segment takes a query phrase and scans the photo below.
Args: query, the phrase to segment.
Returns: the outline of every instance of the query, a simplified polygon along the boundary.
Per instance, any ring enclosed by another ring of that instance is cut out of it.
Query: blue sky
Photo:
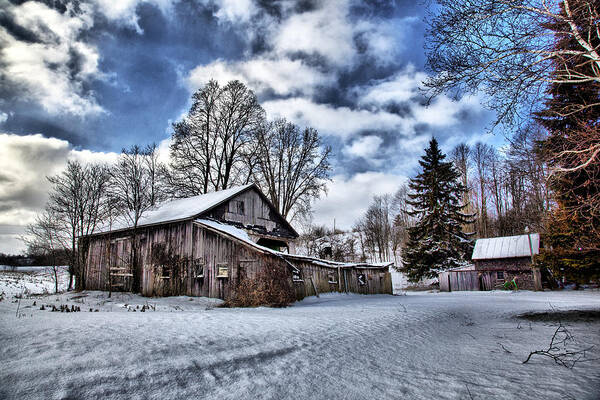
[[[0,0],[0,241],[0,252],[19,247],[16,236],[43,206],[48,188],[44,176],[59,172],[68,159],[112,161],[123,146],[160,142],[166,158],[171,124],[189,109],[191,94],[211,78],[219,80],[240,79],[256,92],[269,118],[285,117],[301,125],[315,127],[334,149],[332,178],[328,195],[315,203],[315,223],[333,224],[349,229],[364,210],[373,195],[392,192],[416,171],[417,160],[428,140],[435,134],[446,152],[462,141],[473,143],[478,140],[500,145],[504,138],[485,133],[493,115],[482,107],[478,96],[453,101],[443,95],[427,107],[418,86],[427,76],[424,51],[426,6],[412,1],[387,1],[329,0],[319,1],[211,0],[121,0],[23,2]]]

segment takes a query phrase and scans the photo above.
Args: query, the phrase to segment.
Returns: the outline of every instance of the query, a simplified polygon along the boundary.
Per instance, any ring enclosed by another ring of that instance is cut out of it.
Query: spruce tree
[[[409,229],[409,239],[402,251],[403,272],[407,274],[409,280],[415,282],[426,277],[435,277],[438,272],[462,265],[472,248],[470,234],[462,232],[462,226],[473,222],[471,216],[462,212],[465,206],[461,201],[466,189],[460,181],[460,175],[451,162],[444,162],[446,156],[440,151],[437,140],[433,137],[425,154],[419,162],[423,171],[410,181],[409,186],[410,190],[408,203],[413,209],[407,213],[416,218],[417,222],[415,226]]]

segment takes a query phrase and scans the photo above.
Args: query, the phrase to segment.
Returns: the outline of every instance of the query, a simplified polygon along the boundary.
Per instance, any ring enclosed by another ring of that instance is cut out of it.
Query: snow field
[[[69,293],[24,299],[20,305],[25,316],[15,317],[17,304],[8,299],[0,302],[0,398],[7,399],[130,399],[204,398],[215,399],[265,398],[270,399],[371,399],[375,398],[436,399],[598,399],[600,391],[600,360],[579,363],[572,369],[557,366],[551,359],[535,358],[527,364],[521,364],[530,351],[545,348],[557,326],[556,322],[530,322],[515,318],[517,314],[531,311],[600,309],[600,291],[535,293],[523,292],[496,292],[410,293],[405,296],[369,296],[334,294],[308,298],[288,308],[229,309],[214,307],[214,299],[184,297],[151,299],[129,294],[114,294],[110,300],[104,292]],[[600,321],[564,321],[581,347],[596,345],[588,356],[600,359]],[[79,305],[83,312],[61,313],[38,310],[41,303]],[[152,304],[157,311],[131,312],[144,304]]]

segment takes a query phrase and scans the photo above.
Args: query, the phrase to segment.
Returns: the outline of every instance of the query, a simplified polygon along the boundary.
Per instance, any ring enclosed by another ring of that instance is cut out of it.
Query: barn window
[[[217,267],[217,278],[228,278],[228,265],[226,264],[218,264]]]
[[[237,214],[243,215],[245,214],[245,210],[244,203],[243,201],[236,201],[236,210]]]
[[[201,279],[204,278],[204,264],[203,266],[202,260],[198,259],[193,262],[192,267],[193,276],[197,279]]]
[[[357,277],[358,283],[361,287],[362,286],[366,285],[366,279],[365,274],[358,274]]]
[[[337,278],[337,273],[333,271],[332,271],[328,273],[328,283],[332,284],[336,284],[338,283]]]
[[[504,279],[504,271],[497,271],[497,279]]]
[[[295,269],[292,272],[292,278],[293,282],[303,282],[301,270],[297,268],[293,268]]]
[[[161,268],[161,274],[160,279],[170,279],[170,274],[171,270],[170,266],[166,265],[162,265]]]

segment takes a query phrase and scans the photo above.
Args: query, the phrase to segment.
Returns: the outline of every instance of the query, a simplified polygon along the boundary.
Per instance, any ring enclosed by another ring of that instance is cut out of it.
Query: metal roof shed
[[[529,242],[528,235],[523,235],[478,239],[477,238],[472,255],[472,260],[484,260],[510,258],[530,257],[532,252],[534,256],[539,253],[540,237],[538,233],[529,234],[531,241],[531,250]]]

